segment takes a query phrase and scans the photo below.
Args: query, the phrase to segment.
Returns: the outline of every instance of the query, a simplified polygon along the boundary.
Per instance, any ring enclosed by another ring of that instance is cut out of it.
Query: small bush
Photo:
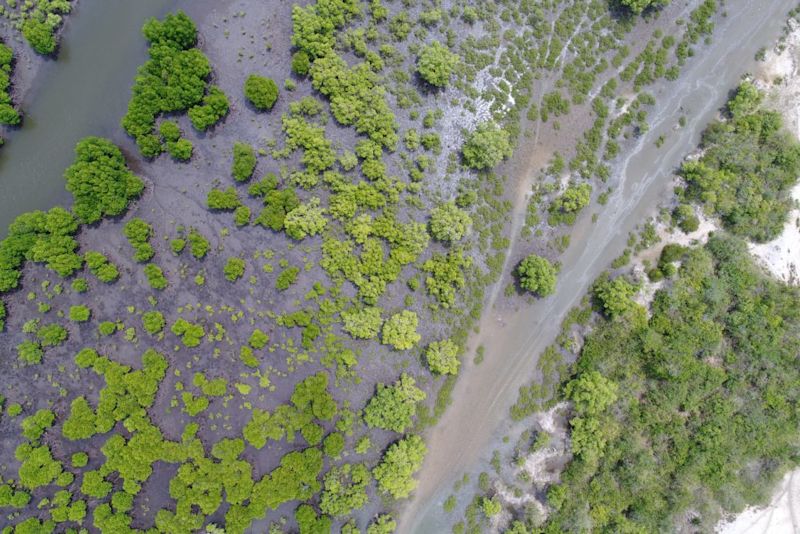
[[[271,79],[257,75],[251,74],[246,80],[244,86],[244,93],[249,102],[257,109],[263,111],[272,109],[278,97],[278,85]]]
[[[74,322],[84,322],[88,321],[91,315],[91,310],[84,305],[75,305],[70,307],[69,314],[69,319]]]

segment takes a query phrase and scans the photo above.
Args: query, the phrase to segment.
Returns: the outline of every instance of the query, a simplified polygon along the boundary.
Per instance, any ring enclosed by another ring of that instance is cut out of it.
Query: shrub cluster
[[[162,129],[159,136],[154,133],[157,118],[162,114],[188,111],[191,122],[196,129],[204,131],[214,124],[227,113],[229,105],[226,96],[217,87],[209,87],[206,81],[212,70],[205,55],[196,47],[197,33],[193,21],[181,10],[174,14],[169,14],[162,20],[151,19],[144,24],[142,31],[149,44],[149,58],[139,69],[133,88],[127,112],[120,123],[128,134],[134,137],[143,156],[152,158],[158,156],[166,147],[176,159],[185,160],[191,153],[191,143],[182,142],[175,134],[175,128]]]
[[[0,124],[13,125],[17,125],[22,121],[19,113],[12,105],[10,90],[11,86],[11,74],[13,58],[13,52],[11,48],[4,44],[0,44]]]

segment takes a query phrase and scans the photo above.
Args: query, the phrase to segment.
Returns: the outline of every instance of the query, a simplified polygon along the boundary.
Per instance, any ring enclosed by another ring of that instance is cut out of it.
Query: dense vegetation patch
[[[205,55],[196,47],[197,33],[194,23],[184,12],[180,11],[174,14],[169,14],[161,21],[153,18],[145,24],[142,31],[150,45],[149,52],[150,59],[140,66],[133,88],[127,112],[120,123],[128,134],[134,137],[143,156],[151,158],[157,156],[166,148],[178,159],[183,159],[190,151],[186,145],[177,145],[180,141],[162,131],[160,136],[155,133],[157,119],[161,114],[188,111],[193,126],[199,130],[204,131],[221,119],[228,112],[228,100],[218,88],[208,85],[207,79],[211,72],[211,67]]]
[[[4,124],[13,126],[17,125],[22,121],[19,113],[13,106],[11,99],[11,86],[12,64],[14,60],[12,49],[5,44],[0,44],[0,124]]]
[[[773,240],[782,230],[793,204],[790,191],[800,173],[800,143],[784,130],[781,115],[777,112],[760,108],[761,94],[751,83],[745,82],[739,87],[735,96],[728,104],[729,119],[711,124],[703,134],[701,145],[703,152],[698,161],[688,161],[683,164],[680,174],[687,184],[685,194],[688,199],[702,203],[707,212],[719,216],[727,229],[737,235],[761,242]]]
[[[648,318],[641,307],[629,306],[626,312],[598,322],[586,340],[575,367],[576,377],[566,386],[566,395],[576,403],[571,423],[573,460],[563,477],[563,483],[550,489],[548,500],[556,511],[548,522],[554,530],[576,531],[585,528],[618,530],[639,529],[654,531],[671,529],[674,522],[687,512],[700,524],[713,525],[721,508],[728,509],[762,498],[777,475],[793,462],[797,447],[794,430],[798,422],[794,407],[798,401],[796,360],[800,342],[796,335],[800,309],[797,291],[766,278],[754,265],[743,242],[731,237],[713,236],[706,247],[686,251],[672,287],[657,292]],[[601,484],[607,491],[595,491]]]

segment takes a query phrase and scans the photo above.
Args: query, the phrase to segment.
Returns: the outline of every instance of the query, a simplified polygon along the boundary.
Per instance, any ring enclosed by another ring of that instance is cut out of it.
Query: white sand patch
[[[547,411],[536,414],[535,422],[542,431],[550,436],[550,445],[542,448],[529,454],[526,458],[520,469],[528,474],[531,481],[540,488],[546,485],[559,482],[561,470],[553,467],[558,465],[557,460],[566,454],[566,436],[565,419],[558,416],[567,406],[567,402],[562,402]]]
[[[774,494],[771,502],[766,507],[749,507],[737,516],[721,521],[715,529],[718,534],[778,534],[800,532],[800,471],[794,471],[787,474],[780,483]]]
[[[517,496],[505,485],[499,482],[495,486],[495,490],[497,495],[503,503],[516,507],[518,507],[533,502],[538,503],[538,500],[532,495],[524,492],[521,496]]]
[[[783,231],[775,240],[762,244],[749,244],[749,249],[752,255],[775,277],[787,283],[798,284],[798,266],[800,266],[800,209],[795,208],[790,214]],[[800,183],[792,190],[792,196],[796,203],[800,202]]]
[[[563,455],[563,451],[560,451],[554,447],[546,447],[530,454],[525,460],[522,469],[529,474],[532,482],[537,485],[557,483],[559,480],[560,473],[556,471],[552,471],[548,469],[548,463],[552,460],[557,458]]]
[[[768,93],[769,105],[781,111],[787,126],[800,140],[800,73],[798,68],[800,64],[800,23],[792,19],[788,24],[789,30],[782,45],[768,52],[755,81],[757,85]],[[796,207],[790,214],[783,231],[776,239],[768,243],[749,245],[750,251],[760,264],[775,277],[785,282],[793,284],[798,284],[798,267],[800,260],[800,210]],[[800,183],[792,190],[792,197],[795,201],[796,206],[800,206]]]
[[[661,240],[666,243],[673,243],[685,246],[689,246],[706,243],[710,234],[718,229],[717,223],[704,214],[701,210],[695,208],[695,212],[699,220],[699,224],[697,230],[689,233],[685,233],[678,228],[672,230],[668,227],[662,224],[658,225],[657,230],[658,235]]]
[[[634,275],[642,284],[640,290],[634,297],[634,301],[649,310],[649,306],[653,299],[656,292],[664,286],[665,281],[662,280],[655,282],[650,281],[645,273],[643,265],[637,264],[633,268]]]
[[[547,411],[536,414],[536,421],[539,425],[541,429],[551,435],[555,434],[564,433],[564,429],[562,425],[560,425],[557,419],[557,415],[569,406],[567,402],[560,402]]]

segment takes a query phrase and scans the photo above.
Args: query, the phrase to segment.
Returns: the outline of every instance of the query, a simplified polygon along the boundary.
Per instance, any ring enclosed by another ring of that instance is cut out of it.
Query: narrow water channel
[[[20,104],[24,113],[24,125],[9,134],[6,145],[0,148],[0,237],[5,236],[8,224],[20,213],[36,209],[46,209],[66,202],[68,197],[63,185],[63,171],[73,161],[75,143],[86,135],[99,135],[119,140],[123,134],[118,123],[125,111],[136,69],[146,58],[146,44],[141,35],[141,26],[148,17],[162,15],[173,4],[174,0],[79,0],[69,17],[61,37],[61,46],[57,60],[48,60],[36,75],[31,89]]]
[[[650,130],[613,170],[614,191],[607,205],[601,208],[597,223],[591,223],[588,212],[574,228],[571,246],[561,259],[563,266],[555,295],[514,312],[485,309],[477,343],[484,344],[486,357],[480,367],[467,362],[454,390],[452,404],[428,437],[429,451],[419,477],[419,487],[403,512],[398,531],[431,534],[448,532],[454,518],[443,513],[442,503],[452,493],[454,481],[466,472],[492,471],[489,462],[492,450],[503,447],[502,438],[520,430],[509,422],[508,410],[516,399],[519,387],[533,378],[539,354],[556,338],[563,318],[571,307],[578,303],[590,284],[624,250],[628,234],[664,200],[670,197],[673,171],[687,153],[694,149],[706,124],[713,119],[742,75],[755,68],[754,54],[762,46],[770,46],[778,38],[788,12],[795,4],[795,0],[728,0],[722,9],[728,14],[719,22],[711,45],[702,49],[698,57],[692,60],[678,82],[665,84],[655,92],[657,103],[650,117]],[[675,130],[680,115],[686,116],[686,126]],[[663,134],[666,140],[662,148],[656,148],[655,142]]]

